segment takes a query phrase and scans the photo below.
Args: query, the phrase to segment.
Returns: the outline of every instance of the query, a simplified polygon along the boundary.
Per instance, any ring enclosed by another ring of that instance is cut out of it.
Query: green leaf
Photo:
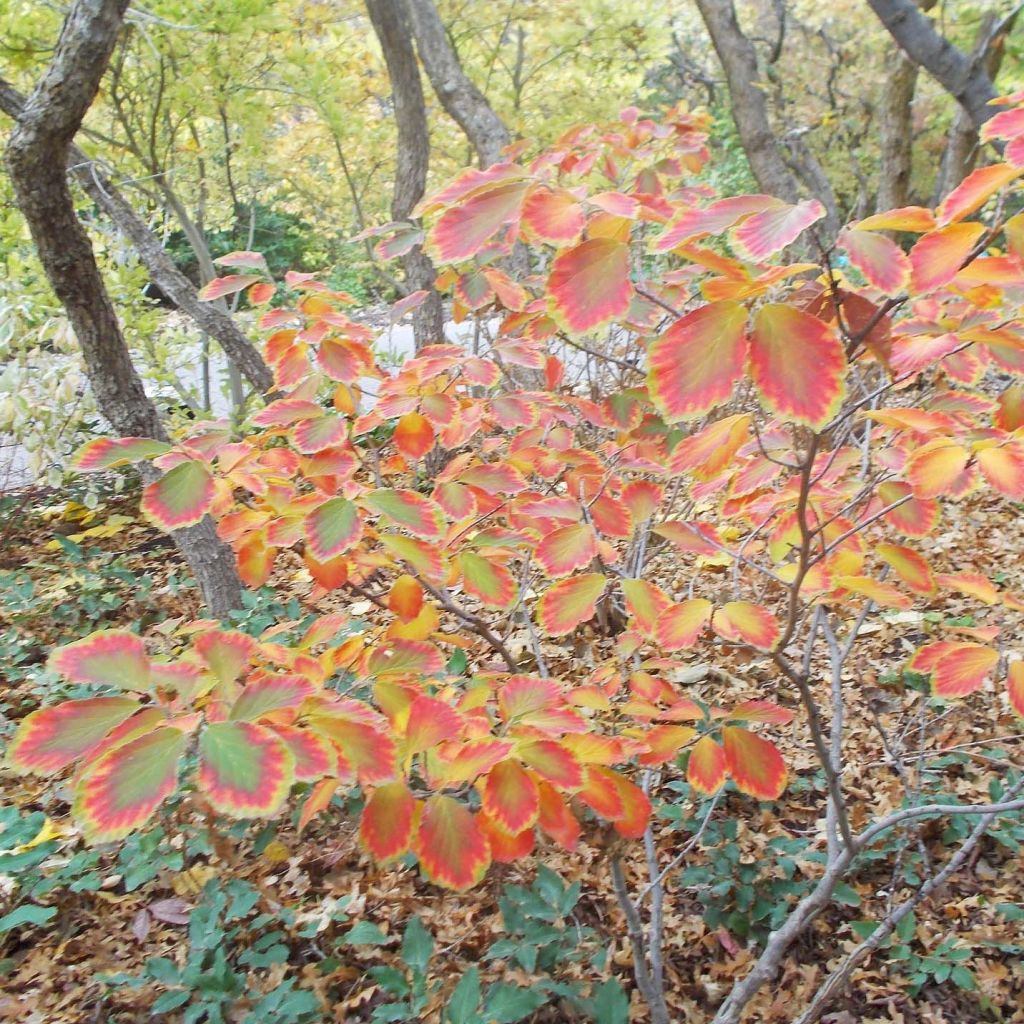
[[[404,933],[402,944],[402,960],[413,970],[425,974],[433,951],[433,939],[426,930],[420,918],[416,916],[411,919]]]
[[[161,983],[171,985],[179,983],[180,973],[176,965],[169,958],[161,957],[149,960],[144,971],[155,980]]]
[[[975,977],[971,971],[965,967],[959,965],[953,968],[950,977],[953,982],[959,987],[966,990],[973,990],[977,988],[977,983]]]
[[[496,1024],[516,1024],[547,1003],[548,998],[541,985],[530,988],[523,988],[503,983],[497,983],[489,989],[486,1000],[484,1015],[487,1020]]]
[[[482,1021],[479,1012],[481,997],[481,991],[479,970],[473,966],[464,974],[456,987],[453,991],[446,1008],[446,1013],[450,1024],[478,1024]]]
[[[369,921],[359,921],[347,933],[344,941],[350,945],[363,945],[378,946],[387,944],[388,938],[377,925]]]
[[[613,977],[596,988],[590,998],[585,1001],[586,1010],[591,1013],[596,1024],[627,1024],[628,1020],[629,1001],[620,983]]]
[[[33,904],[23,904],[0,919],[0,934],[25,925],[40,926],[51,920],[57,913],[57,907],[43,907]]]
[[[189,1001],[191,997],[191,993],[186,990],[178,990],[167,992],[158,997],[152,1005],[151,1010],[153,1014],[168,1012],[182,1006]]]
[[[838,902],[847,906],[856,907],[861,905],[861,897],[851,886],[841,881],[836,887],[834,891],[834,899]]]

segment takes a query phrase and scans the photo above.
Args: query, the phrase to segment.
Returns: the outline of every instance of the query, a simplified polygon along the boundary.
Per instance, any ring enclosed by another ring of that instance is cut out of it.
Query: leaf
[[[835,331],[816,317],[785,304],[767,303],[755,313],[750,350],[750,372],[766,404],[781,417],[819,429],[829,422],[839,409],[845,393],[846,360],[842,344]]]
[[[775,197],[764,195],[746,195],[726,198],[715,202],[703,209],[684,210],[655,241],[653,248],[658,252],[668,251],[690,240],[709,235],[718,235],[749,214],[775,209],[782,205]]]
[[[548,577],[555,578],[568,575],[576,570],[589,565],[597,555],[597,541],[592,527],[582,522],[553,530],[544,537],[534,550],[534,558],[542,570]]]
[[[914,497],[912,486],[903,482],[889,481],[881,484],[878,489],[878,495],[883,508],[901,503],[886,514],[885,520],[906,536],[913,537],[923,537],[930,533],[937,524],[940,512],[938,504],[935,500]]]
[[[463,586],[466,592],[476,598],[487,607],[499,609],[508,608],[517,597],[516,583],[510,571],[506,566],[471,552],[464,552],[459,557],[459,564],[462,570]]]
[[[932,690],[935,695],[945,698],[962,697],[979,689],[998,663],[999,655],[995,649],[981,645],[969,643],[951,643],[936,660],[931,673]]]
[[[17,928],[21,928],[26,925],[33,926],[40,926],[52,920],[58,914],[58,908],[54,906],[44,907],[33,904],[25,903],[0,918],[0,935]]]
[[[100,630],[76,642],[58,648],[48,658],[48,667],[72,683],[112,686],[127,690],[143,690],[149,685],[150,673],[149,662],[141,636],[122,630]]]
[[[186,735],[180,729],[165,727],[134,739],[107,752],[87,766],[77,781],[72,811],[76,819],[81,822],[88,842],[111,842],[123,838],[149,820],[160,804],[176,790],[178,763],[185,746]]]
[[[213,279],[200,289],[197,297],[202,301],[212,301],[242,291],[250,285],[262,281],[259,275],[230,275]]]
[[[655,634],[656,641],[664,651],[669,652],[692,648],[704,631],[711,616],[713,606],[711,602],[705,599],[692,599],[673,605],[660,614],[656,625]]]
[[[784,762],[775,745],[743,727],[723,726],[722,733],[724,752],[727,771],[740,791],[763,800],[774,800],[780,797],[786,786],[787,776]]]
[[[233,251],[220,257],[216,258],[213,262],[219,265],[232,267],[239,266],[253,268],[262,268],[266,265],[263,254],[255,251]]]
[[[363,536],[363,524],[357,506],[345,497],[333,497],[324,502],[305,517],[303,529],[310,554],[319,562],[325,562],[352,549]]]
[[[589,573],[555,582],[541,597],[536,606],[538,623],[550,634],[557,636],[572,632],[581,623],[593,617],[597,601],[604,592],[607,582],[605,576],[599,573]]]
[[[385,945],[389,940],[379,926],[368,920],[362,920],[355,923],[344,936],[344,943],[356,946],[362,945],[377,946]]]
[[[927,498],[962,493],[970,455],[969,451],[948,438],[938,438],[914,450],[907,461],[906,474],[912,486],[916,497]]]
[[[234,630],[211,630],[198,637],[194,644],[195,651],[210,669],[224,687],[230,687],[246,671],[257,647],[257,641],[247,634]]]
[[[874,553],[894,570],[908,587],[918,593],[928,595],[935,591],[935,581],[930,567],[926,559],[917,552],[910,548],[889,543],[879,543],[874,546]]]
[[[669,470],[673,473],[689,472],[700,481],[713,478],[732,461],[737,452],[747,441],[752,420],[751,413],[730,416],[714,422],[697,433],[683,439],[671,454],[669,460]]]
[[[571,243],[578,238],[586,222],[585,212],[580,204],[570,192],[560,189],[534,188],[526,199],[522,211],[522,222],[530,232],[540,240],[556,245]]]
[[[540,810],[539,788],[532,777],[517,760],[506,759],[495,766],[487,775],[481,790],[481,805],[490,818],[509,834],[514,836],[533,826],[537,821]]]
[[[629,1017],[629,1000],[620,982],[615,978],[610,978],[595,987],[592,994],[586,1001],[586,1007],[595,1024],[627,1024]]]
[[[297,781],[315,781],[327,776],[333,777],[339,775],[339,760],[337,750],[326,738],[308,729],[276,724],[272,727],[276,734],[287,746],[295,759],[294,775]]]
[[[431,230],[430,236],[441,262],[459,262],[477,254],[503,226],[518,218],[529,186],[526,181],[508,181],[480,191],[445,211]]]
[[[315,454],[340,444],[347,437],[348,427],[346,419],[338,415],[331,414],[302,420],[292,428],[291,433],[295,449],[302,454]]]
[[[560,251],[553,261],[546,288],[554,311],[570,333],[583,334],[609,321],[626,316],[632,299],[633,288],[630,278],[630,254],[628,245],[610,238],[591,238],[571,248]]]
[[[624,578],[620,583],[625,599],[627,613],[640,631],[649,636],[654,633],[659,616],[670,607],[671,601],[661,588],[645,580]]]
[[[249,722],[231,721],[208,724],[200,737],[199,748],[198,786],[214,809],[233,817],[249,817],[272,816],[281,808],[294,780],[295,757],[284,742],[269,729]]]
[[[544,739],[520,743],[517,748],[517,756],[539,776],[562,792],[571,792],[579,789],[583,784],[584,779],[582,766],[574,755],[557,741]]]
[[[505,722],[519,719],[546,709],[559,702],[561,698],[561,692],[557,683],[553,680],[523,675],[510,677],[508,682],[498,690],[498,707]]]
[[[810,226],[825,216],[825,208],[818,200],[812,199],[789,205],[774,207],[752,215],[731,231],[733,244],[741,256],[756,262],[760,262],[791,244]]]
[[[724,639],[747,644],[761,650],[771,651],[779,639],[780,631],[778,624],[769,611],[760,605],[744,601],[728,603],[717,609],[712,618],[712,629]]]
[[[424,591],[418,580],[409,574],[403,574],[396,578],[388,594],[388,608],[400,618],[403,622],[408,623],[416,619],[423,607],[424,599]]]
[[[375,789],[366,804],[360,822],[360,840],[367,851],[377,860],[383,863],[403,855],[409,850],[413,834],[417,804],[405,783],[400,781],[386,784]]]
[[[445,523],[444,514],[436,502],[411,490],[399,490],[381,489],[370,492],[362,501],[373,510],[384,515],[416,536],[430,540],[437,540],[444,531]]]
[[[88,442],[79,449],[69,462],[70,468],[78,472],[91,472],[102,471],[126,464],[154,458],[173,449],[169,443],[146,438],[127,437],[129,438],[99,438]]]
[[[563,797],[548,783],[541,781],[538,785],[540,796],[540,811],[538,823],[543,832],[569,851],[575,850],[581,833],[581,828],[577,819]]]
[[[404,750],[407,755],[413,755],[432,748],[447,739],[451,739],[462,732],[462,717],[441,699],[420,693],[411,703],[404,741]]]
[[[477,464],[464,471],[459,477],[460,481],[483,490],[489,494],[516,494],[526,489],[528,485],[522,474],[510,465],[493,463],[489,464]]]
[[[425,803],[416,838],[416,852],[426,877],[437,884],[456,891],[464,891],[481,882],[490,864],[491,858],[489,846],[474,817],[464,805],[451,797],[436,794]]]
[[[419,412],[410,412],[400,417],[394,432],[393,439],[395,445],[404,456],[411,459],[420,459],[430,452],[434,445],[434,430],[429,420]]]
[[[875,580],[871,577],[860,575],[836,576],[833,582],[835,586],[867,598],[880,606],[903,609],[907,609],[913,606],[913,601],[908,595],[904,594],[891,584]]]
[[[433,940],[423,924],[420,916],[414,916],[409,922],[404,933],[401,950],[402,959],[407,966],[421,975],[425,975],[433,952],[434,946]]]
[[[268,714],[281,709],[299,707],[305,699],[316,693],[316,688],[310,680],[299,674],[275,675],[261,673],[248,680],[229,712],[229,720],[254,722]]]
[[[445,663],[441,652],[434,646],[425,642],[406,639],[393,639],[376,647],[367,664],[367,674],[374,677],[392,674],[415,674],[421,676],[435,675],[443,671]]]
[[[960,223],[946,226],[930,232],[919,239],[909,253],[912,270],[910,288],[911,294],[923,294],[934,290],[952,281],[984,232],[984,225],[976,223]]]
[[[1004,163],[999,163],[977,169],[972,172],[942,200],[937,210],[938,224],[942,226],[955,222],[974,212],[986,203],[994,194],[1024,173],[1024,169]]]
[[[465,972],[453,991],[445,1009],[448,1021],[452,1024],[480,1024],[479,1010],[481,999],[481,990],[479,969],[474,966]]]
[[[37,774],[54,774],[83,757],[96,747],[110,731],[128,719],[140,706],[138,702],[126,697],[99,697],[70,701],[33,712],[22,720],[8,747],[6,756],[7,762],[19,771]]]
[[[701,417],[731,396],[735,383],[742,375],[748,352],[746,308],[738,302],[722,301],[708,304],[686,315],[647,346],[647,384],[653,403],[668,423]]]
[[[725,780],[727,772],[724,750],[711,736],[705,735],[695,745],[690,753],[687,768],[687,781],[697,791],[706,795],[711,795],[718,791]]]
[[[195,460],[187,460],[173,467],[160,479],[146,486],[143,492],[141,510],[160,528],[168,532],[199,523],[211,507],[216,491],[215,482],[207,466]]]
[[[1007,693],[1010,705],[1014,712],[1024,719],[1024,661],[1018,660],[1010,663],[1008,667],[1007,680]]]
[[[862,272],[867,282],[889,296],[898,294],[906,287],[910,277],[912,266],[908,257],[897,244],[882,234],[859,230],[845,230],[839,237],[837,245],[847,252],[851,264]]]
[[[863,230],[890,231],[906,231],[920,233],[929,231],[936,226],[934,214],[927,207],[911,206],[883,212],[870,216],[856,223],[854,227]]]
[[[992,487],[1015,501],[1024,501],[1024,447],[1008,445],[1003,447],[989,447],[976,452],[976,461],[982,474]]]

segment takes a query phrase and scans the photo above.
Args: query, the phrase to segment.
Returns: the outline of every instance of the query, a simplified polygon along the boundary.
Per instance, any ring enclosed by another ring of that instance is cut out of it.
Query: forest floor
[[[453,1021],[643,1021],[649,1018],[632,981],[630,946],[609,877],[609,836],[590,830],[572,855],[548,846],[515,865],[495,867],[480,887],[458,896],[423,883],[414,867],[377,868],[359,848],[351,818],[332,811],[299,834],[288,818],[212,834],[187,797],[171,805],[153,833],[113,848],[86,848],[68,817],[67,790],[0,768],[0,1020],[27,1024],[128,1024],[167,1007],[166,1021]],[[108,498],[93,510],[39,490],[0,499],[0,745],[27,712],[66,693],[44,667],[48,649],[99,628],[136,624],[158,649],[199,609],[167,539],[136,519],[137,495]],[[664,904],[665,984],[675,1021],[707,1022],[733,982],[747,973],[778,913],[808,891],[818,874],[825,833],[808,750],[794,725],[780,740],[793,780],[778,805],[760,805],[730,789],[682,874],[669,875]],[[873,956],[825,1017],[830,1023],[1024,1021],[1024,817],[1004,820],[939,894],[920,909],[895,946]],[[861,815],[852,825],[899,806],[905,791],[880,742],[876,720],[902,741],[921,790],[957,800],[988,800],[991,784],[1022,763],[1021,727],[992,690],[923,717],[927,696],[900,683],[909,623],[923,636],[938,625],[926,609],[873,619],[848,671],[847,787]],[[832,966],[858,941],[856,922],[877,921],[917,865],[915,845],[893,841],[861,868],[751,1006],[749,1021],[793,1021]],[[927,552],[937,570],[982,572],[1019,588],[1024,534],[1005,506],[966,500]],[[330,594],[311,610],[304,602],[313,587],[300,562],[281,559],[270,590],[259,593],[235,625],[248,629],[340,608],[341,598]],[[665,790],[658,855],[667,864],[701,819],[683,786]],[[713,668],[727,675],[738,699],[767,695],[795,707],[795,701],[758,663],[734,656]],[[1011,649],[1024,646],[1020,615],[963,597],[963,619],[940,623],[949,628],[999,624]],[[922,827],[920,838],[932,861],[941,863],[964,833],[937,823]],[[565,641],[544,649],[555,675],[579,672],[580,645]],[[649,881],[641,843],[627,853],[634,894]],[[477,977],[492,1010],[474,1017]]]

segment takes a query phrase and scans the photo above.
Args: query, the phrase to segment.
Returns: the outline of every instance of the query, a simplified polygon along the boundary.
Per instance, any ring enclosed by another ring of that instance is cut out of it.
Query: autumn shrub
[[[1011,507],[1024,498],[1024,329],[1015,312],[1024,284],[1024,216],[1004,217],[1004,198],[1024,169],[1024,106],[990,120],[985,138],[1007,141],[1005,160],[975,171],[934,210],[916,206],[869,216],[828,240],[817,235],[822,205],[757,195],[718,197],[699,178],[708,158],[706,117],[677,109],[656,122],[630,109],[613,125],[579,127],[540,155],[515,146],[507,162],[466,172],[419,207],[426,226],[392,225],[381,231],[390,256],[424,243],[441,269],[438,286],[451,293],[455,320],[477,320],[473,345],[429,345],[391,374],[376,366],[370,331],[345,314],[348,298],[307,273],[284,276],[295,303],[272,306],[277,290],[259,253],[235,252],[219,262],[237,271],[207,286],[207,299],[243,291],[258,306],[278,392],[237,435],[227,424],[198,424],[176,444],[129,438],[92,441],[76,459],[83,473],[150,459],[164,474],[142,496],[143,513],[168,531],[212,515],[252,588],[271,582],[276,564],[304,564],[318,598],[338,590],[350,603],[317,618],[291,643],[198,622],[175,658],[153,653],[138,634],[102,631],[52,653],[51,668],[72,682],[102,684],[114,692],[41,710],[24,721],[7,754],[18,769],[50,775],[75,764],[74,814],[90,842],[116,841],[143,827],[178,786],[185,752],[197,751],[197,771],[184,782],[218,817],[276,816],[298,787],[301,828],[354,786],[366,797],[358,829],[365,850],[382,863],[413,855],[427,880],[457,890],[478,884],[492,864],[519,860],[547,841],[573,850],[584,836],[605,835],[624,908],[620,849],[649,833],[651,798],[675,777],[706,798],[730,783],[743,800],[777,801],[788,777],[775,737],[787,729],[810,751],[826,794],[823,872],[783,920],[768,915],[777,945],[832,900],[851,865],[892,827],[943,811],[916,799],[879,821],[851,814],[842,740],[854,648],[866,622],[879,618],[906,637],[907,669],[923,677],[934,701],[962,701],[977,692],[1024,715],[1024,662],[997,642],[1002,623],[1019,623],[1024,600],[976,571],[938,572],[927,548],[947,509],[983,487]],[[995,612],[980,625],[949,624],[931,614],[965,598]],[[659,969],[630,924],[638,984],[649,999]],[[728,1021],[751,995],[741,984],[719,1012]],[[530,252],[532,272],[514,277],[516,244]]]

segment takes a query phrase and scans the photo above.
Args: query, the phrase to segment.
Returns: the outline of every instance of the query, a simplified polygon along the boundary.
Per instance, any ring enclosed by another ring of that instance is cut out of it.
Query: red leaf
[[[914,294],[923,294],[934,290],[952,281],[959,271],[962,264],[984,232],[984,225],[976,223],[959,223],[949,225],[926,234],[914,245],[909,254],[912,270],[910,290]]]
[[[498,763],[486,777],[481,792],[482,807],[489,817],[509,834],[516,835],[535,824],[539,815],[540,801],[538,786],[533,777],[517,761],[509,759]]]
[[[692,648],[704,631],[711,616],[713,604],[705,599],[693,599],[673,605],[661,613],[656,624],[655,636],[660,647],[667,653]]]
[[[536,188],[528,196],[522,210],[522,222],[539,240],[558,245],[576,241],[586,222],[584,210],[578,201],[567,191]]]
[[[375,788],[365,806],[360,822],[360,840],[368,852],[378,861],[386,862],[400,856],[409,850],[412,840],[417,808],[417,803],[404,782],[399,781]]]
[[[434,431],[428,419],[419,412],[410,412],[402,416],[399,420],[393,436],[394,443],[400,452],[408,458],[419,459],[426,455],[434,446]]]
[[[589,573],[558,581],[543,594],[537,603],[537,620],[550,635],[563,635],[571,632],[583,622],[594,616],[597,601],[604,592],[607,582],[605,576],[599,573]]]
[[[668,423],[700,417],[730,397],[736,380],[742,375],[748,349],[746,329],[747,315],[745,307],[734,301],[721,301],[701,307],[679,320],[648,345],[648,387],[653,401]]]
[[[841,342],[834,330],[817,318],[786,304],[770,303],[761,307],[755,315],[750,354],[750,372],[767,405],[780,416],[816,429],[823,427],[838,411],[845,393],[846,360]]]
[[[726,760],[722,747],[710,737],[706,735],[699,740],[690,752],[687,770],[687,780],[694,789],[706,795],[711,795],[717,791],[726,779]]]
[[[436,884],[458,891],[464,891],[479,883],[486,873],[491,861],[490,847],[475,818],[463,804],[448,796],[438,795],[430,798],[424,807],[415,841],[415,848],[425,875]]]
[[[795,204],[777,207],[750,216],[732,231],[733,245],[742,257],[759,262],[780,251],[797,239],[804,230],[825,216],[825,207],[817,200],[812,199]]]
[[[780,632],[778,624],[769,611],[762,606],[744,601],[728,603],[715,611],[712,620],[712,628],[722,638],[731,641],[745,643],[762,650],[771,651],[779,638]]]
[[[867,282],[888,295],[896,295],[906,287],[911,273],[911,264],[909,258],[892,240],[881,234],[859,230],[846,230],[840,236],[836,244],[847,252],[851,264],[862,272]]]
[[[785,765],[776,747],[770,742],[745,729],[725,725],[722,730],[725,760],[728,772],[739,789],[743,792],[763,800],[776,800],[785,789],[787,779]]]
[[[630,254],[628,246],[616,240],[605,238],[592,238],[561,252],[555,257],[547,284],[554,310],[570,333],[585,333],[611,320],[622,317],[627,313],[633,294],[633,287],[630,280]]]
[[[459,262],[477,254],[503,226],[517,219],[529,185],[523,181],[511,181],[483,190],[445,211],[434,226],[430,234],[440,259],[445,262]]]
[[[256,275],[231,275],[214,279],[206,284],[198,293],[198,298],[202,301],[213,301],[219,298],[242,291],[250,285],[260,281],[260,277]]]
[[[409,710],[409,717],[405,735],[404,748],[406,755],[413,755],[434,747],[445,740],[454,738],[460,734],[462,729],[462,717],[447,704],[437,698],[421,694],[413,700]]]
[[[597,543],[593,528],[588,525],[580,523],[553,530],[544,537],[534,551],[534,558],[547,576],[554,578],[568,575],[578,569],[588,566],[597,555]]]

